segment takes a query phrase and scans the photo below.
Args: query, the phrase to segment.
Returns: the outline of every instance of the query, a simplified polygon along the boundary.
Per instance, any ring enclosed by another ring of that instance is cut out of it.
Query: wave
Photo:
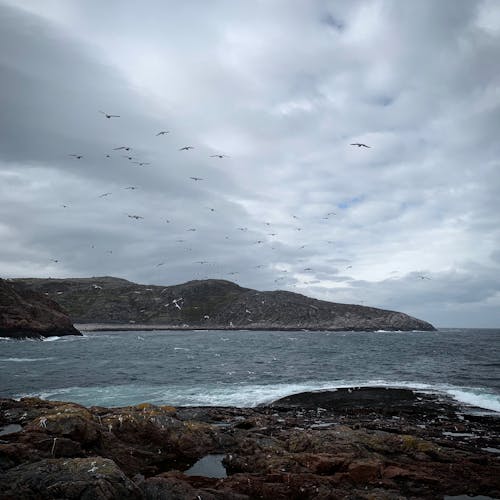
[[[460,404],[477,407],[495,412],[500,412],[500,394],[490,393],[487,389],[468,387],[459,387],[447,385],[434,385],[411,382],[396,382],[384,380],[338,380],[331,381],[278,384],[249,384],[245,385],[225,383],[221,384],[206,384],[197,386],[175,385],[150,386],[138,385],[120,385],[60,388],[29,394],[16,395],[16,397],[34,396],[52,400],[69,400],[85,405],[122,406],[137,404],[145,401],[155,404],[168,404],[176,406],[223,406],[252,407],[270,402],[289,395],[304,392],[322,390],[332,390],[353,387],[380,387],[407,388],[421,392],[451,397]]]
[[[53,357],[33,358],[20,358],[13,357],[9,358],[0,358],[0,362],[31,362],[44,361],[51,360],[55,359]]]

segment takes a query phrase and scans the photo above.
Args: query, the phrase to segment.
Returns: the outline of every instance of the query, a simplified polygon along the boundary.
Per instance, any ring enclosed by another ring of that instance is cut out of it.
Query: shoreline
[[[449,495],[485,495],[496,499],[500,494],[500,417],[474,415],[452,401],[407,389],[374,387],[306,392],[285,397],[266,405],[250,408],[228,407],[158,406],[147,403],[118,408],[86,407],[73,403],[26,398],[20,400],[0,399],[0,497],[8,499],[24,497],[48,498],[57,488],[57,497],[76,498],[83,491],[94,498],[100,498],[102,485],[106,484],[107,498],[151,499],[156,498],[266,499],[273,500],[296,498],[347,498],[396,500],[400,498],[433,499]],[[217,470],[203,465],[207,461],[217,465]],[[189,472],[194,464],[197,476]]]
[[[131,324],[127,323],[123,324],[105,323],[74,323],[74,327],[81,332],[112,331],[210,331],[277,331],[332,332],[396,332],[433,332],[439,330],[406,330],[390,329],[378,330],[364,329],[348,330],[342,329],[320,328],[284,327],[279,326],[257,327],[251,325],[227,326],[216,325],[212,326],[196,325],[176,325],[154,324]]]

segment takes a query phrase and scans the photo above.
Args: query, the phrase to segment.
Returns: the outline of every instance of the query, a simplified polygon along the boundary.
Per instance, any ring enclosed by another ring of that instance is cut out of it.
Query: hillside
[[[74,323],[162,325],[176,327],[205,328],[229,328],[262,330],[271,329],[349,330],[434,330],[433,325],[402,313],[357,305],[334,303],[310,298],[300,294],[284,291],[260,291],[244,288],[226,280],[211,280],[191,281],[183,284],[170,286],[141,285],[113,277],[98,277],[92,278],[44,279],[25,278],[11,281],[20,289],[28,288],[43,293],[60,304],[69,314]]]
[[[17,338],[49,336],[80,335],[78,331],[74,328],[68,316],[57,303],[40,293],[14,285],[12,282],[0,279],[0,337],[10,337]]]

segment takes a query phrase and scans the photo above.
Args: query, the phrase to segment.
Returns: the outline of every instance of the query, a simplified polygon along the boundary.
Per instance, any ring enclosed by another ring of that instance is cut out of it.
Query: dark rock
[[[415,393],[408,389],[403,389],[379,387],[361,387],[359,388],[344,388],[333,390],[329,390],[299,393],[279,399],[271,403],[270,406],[286,408],[297,407],[311,409],[321,408],[326,409],[341,409],[362,408],[366,407],[375,408],[379,408],[405,406],[412,405],[416,398]]]
[[[99,457],[91,457],[87,458],[65,459],[47,459],[36,462],[20,465],[9,470],[0,477],[0,495],[4,500],[13,499],[80,499],[85,500],[138,499],[143,497],[135,484],[124,475],[113,461]]]
[[[14,285],[11,281],[0,279],[0,336],[17,338],[74,335],[81,335],[79,331],[75,329],[70,320],[59,304],[42,294],[27,288],[18,284]]]
[[[139,285],[125,280],[108,277],[95,278],[65,279],[18,279],[13,281],[17,286],[28,287],[46,294],[66,309],[75,323],[86,324],[99,324],[98,329],[129,328],[173,328],[277,330],[328,330],[332,331],[367,330],[434,330],[433,325],[402,313],[359,305],[335,303],[310,298],[303,295],[286,291],[259,291],[243,288],[234,283],[223,280],[199,280],[173,286]]]

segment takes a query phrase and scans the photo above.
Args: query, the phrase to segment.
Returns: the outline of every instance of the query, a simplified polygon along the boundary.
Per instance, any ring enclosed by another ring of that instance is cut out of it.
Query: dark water
[[[450,329],[436,332],[347,332],[343,333],[311,332],[183,331],[129,332],[90,332],[84,337],[68,337],[44,341],[0,340],[0,397],[36,395],[46,398],[74,401],[89,405],[121,406],[147,401],[175,405],[228,405],[251,406],[290,394],[307,390],[348,386],[387,385],[409,387],[447,393],[460,401],[500,412],[500,330]]]

